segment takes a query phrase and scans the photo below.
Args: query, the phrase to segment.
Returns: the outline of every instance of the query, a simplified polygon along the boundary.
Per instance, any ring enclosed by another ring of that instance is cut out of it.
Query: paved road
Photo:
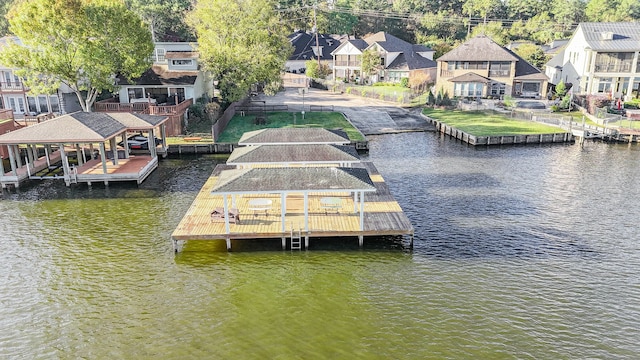
[[[341,112],[365,135],[372,135],[412,131],[432,131],[433,127],[420,115],[420,109],[401,108],[392,103],[345,94],[335,94],[327,91],[316,89],[310,89],[304,96],[300,94],[297,88],[288,88],[284,91],[280,92],[274,96],[267,96],[262,94],[252,99],[263,101],[268,105],[288,105],[290,110],[297,111],[302,111],[304,101],[304,108],[308,110],[310,105],[327,106],[333,106],[335,111]]]

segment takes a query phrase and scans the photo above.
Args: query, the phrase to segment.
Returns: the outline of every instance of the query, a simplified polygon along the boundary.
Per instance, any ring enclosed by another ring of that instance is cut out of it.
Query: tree
[[[501,22],[495,22],[491,21],[485,25],[481,24],[474,27],[469,37],[473,37],[481,35],[486,35],[492,39],[492,40],[501,45],[505,45],[508,41],[507,36],[507,32],[503,27]]]
[[[200,0],[189,15],[188,21],[194,28],[198,38],[200,59],[205,68],[211,72],[214,79],[219,80],[219,87],[223,100],[231,102],[241,99],[247,94],[252,84],[261,83],[270,83],[278,79],[286,61],[293,50],[287,38],[287,29],[283,27],[277,14],[272,0]]]
[[[585,13],[588,21],[601,22],[607,21],[612,22],[637,20],[640,16],[640,4],[638,4],[637,0],[590,0],[586,6]]]
[[[549,59],[540,46],[533,44],[525,44],[518,46],[515,50],[516,53],[525,60],[537,68],[542,69]]]
[[[11,30],[20,40],[22,44],[14,43],[9,44],[0,55],[0,61],[6,66],[17,69],[16,73],[33,92],[42,93],[52,93],[64,84],[73,90],[77,96],[84,111],[90,111],[98,94],[103,91],[112,91],[116,90],[115,75],[119,74],[129,79],[139,77],[150,65],[148,60],[153,50],[150,33],[139,17],[116,0],[91,1],[75,0],[33,0],[17,2],[13,5],[8,15]]]
[[[331,70],[328,65],[322,63],[318,64],[317,58],[312,60],[305,61],[305,66],[306,70],[305,72],[308,77],[317,79],[321,78],[325,78],[327,75],[331,74]]]
[[[127,7],[139,15],[149,26],[152,36],[152,42],[178,39],[183,41],[189,40],[193,37],[190,30],[184,20],[184,16],[191,7],[191,1],[187,0],[125,0]]]
[[[464,14],[466,14],[470,16],[479,15],[484,19],[484,23],[487,24],[487,18],[500,11],[503,5],[500,0],[467,0],[462,9]]]
[[[13,0],[0,0],[0,36],[4,36],[9,35],[9,24],[6,15],[8,12],[10,8],[13,3]]]
[[[379,53],[373,49],[369,49],[364,51],[362,55],[361,70],[362,68],[363,75],[375,75],[378,71],[382,69],[381,61],[381,57]]]

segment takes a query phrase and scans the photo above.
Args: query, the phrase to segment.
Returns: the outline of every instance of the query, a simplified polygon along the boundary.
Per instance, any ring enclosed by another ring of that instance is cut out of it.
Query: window
[[[496,96],[500,95],[504,95],[506,91],[506,85],[503,83],[492,83],[491,86],[491,95],[495,95]]]
[[[49,97],[49,98],[51,106],[51,112],[58,113],[60,113],[60,109],[58,96],[53,95]]]
[[[538,93],[540,89],[540,83],[536,82],[524,82],[522,85],[522,91],[523,93],[528,92],[526,93],[533,92]]]
[[[47,102],[47,96],[41,95],[39,97],[38,95],[39,111],[41,113],[47,113],[49,112],[49,108]]]
[[[144,90],[143,88],[129,88],[128,91],[129,99],[138,99],[143,98],[145,97]]]
[[[489,66],[489,76],[502,77],[509,77],[510,75],[511,62],[491,62]]]
[[[599,79],[598,88],[598,92],[601,93],[610,93],[612,89],[612,78],[601,78]]]
[[[455,83],[454,88],[454,96],[469,97],[481,97],[483,89],[483,83],[472,82],[470,83]]]
[[[38,113],[38,109],[37,105],[36,98],[32,96],[28,96],[30,97],[27,97],[27,101],[28,109],[30,113]]]
[[[194,60],[188,59],[174,59],[176,60],[172,60],[172,65],[177,66],[188,66],[192,65],[193,61]]]
[[[152,56],[152,60],[155,62],[164,62],[165,60],[165,53],[166,53],[165,49],[159,48],[154,50],[154,54]]]

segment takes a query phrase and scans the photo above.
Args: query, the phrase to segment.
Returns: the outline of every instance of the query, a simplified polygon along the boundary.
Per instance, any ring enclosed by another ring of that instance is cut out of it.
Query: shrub
[[[351,94],[352,90],[352,89],[351,87],[347,87],[345,92],[348,94]]]
[[[586,100],[587,110],[590,114],[596,114],[597,109],[600,108],[604,107],[608,107],[611,101],[610,100],[607,95],[588,95]]]
[[[362,90],[361,92],[361,96],[364,97],[368,96],[367,95],[367,91],[366,90]]]
[[[560,111],[560,107],[557,105],[552,105],[550,108],[552,112],[558,112]]]
[[[401,86],[407,88],[409,87],[409,79],[407,78],[401,78],[400,85]]]
[[[503,103],[505,107],[513,107],[515,106],[515,102],[511,96],[507,95],[505,97],[504,95]]]
[[[436,99],[432,92],[430,90],[428,93],[427,100],[427,104],[433,106],[431,105],[435,105],[436,101]]]
[[[380,93],[379,95],[379,99],[381,100],[385,100],[385,96],[384,93]]]
[[[401,95],[397,97],[397,102],[402,103],[404,102],[404,96]]]

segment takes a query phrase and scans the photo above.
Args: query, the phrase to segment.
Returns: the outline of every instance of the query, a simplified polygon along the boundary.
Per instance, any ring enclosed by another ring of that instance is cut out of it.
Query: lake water
[[[371,137],[369,159],[373,161],[416,228],[413,252],[396,245],[371,245],[360,251],[349,247],[305,252],[275,251],[226,252],[224,242],[188,242],[181,254],[173,254],[170,235],[221,156],[161,160],[160,168],[141,186],[123,185],[66,188],[61,182],[42,182],[6,195],[0,203],[0,359],[108,359],[429,359],[560,359],[634,359],[640,357],[640,253],[638,222],[640,211],[640,147],[587,142],[583,150],[578,145],[473,148],[433,133],[408,133]]]

